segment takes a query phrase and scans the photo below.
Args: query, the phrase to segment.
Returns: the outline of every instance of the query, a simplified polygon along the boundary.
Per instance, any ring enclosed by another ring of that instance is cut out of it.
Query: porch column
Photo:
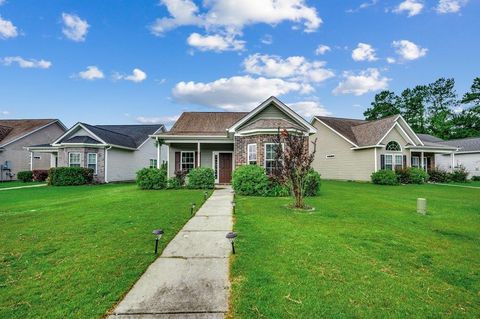
[[[167,145],[167,180],[170,176],[170,172],[169,174],[170,170],[170,145],[171,144]]]
[[[425,170],[426,170],[424,166],[424,153],[425,152],[421,151],[421,155],[420,160],[421,158],[421,164],[420,164],[422,169]]]
[[[196,159],[197,163],[196,163],[198,168],[199,166],[200,168],[201,156],[200,142],[198,142],[197,145],[197,150],[198,158]]]
[[[30,171],[34,170],[33,169],[33,152],[30,152]]]
[[[455,164],[455,155],[453,151],[451,154],[451,172],[455,171],[454,170]]]
[[[156,139],[157,144],[156,142],[157,150],[157,169],[159,169],[161,164],[160,161],[161,155],[160,157],[161,148],[159,144],[158,137]]]

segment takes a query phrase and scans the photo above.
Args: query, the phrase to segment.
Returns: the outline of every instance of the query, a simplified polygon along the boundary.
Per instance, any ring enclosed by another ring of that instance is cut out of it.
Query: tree
[[[453,138],[460,138],[469,137],[480,136],[480,77],[475,78],[471,87],[470,92],[465,93],[460,103],[469,106],[468,108],[463,110],[458,114],[455,115],[453,119],[453,133],[454,131]]]
[[[366,120],[375,120],[383,118],[388,116],[395,115],[400,113],[399,103],[399,99],[394,92],[388,91],[383,91],[375,95],[375,100],[371,104],[372,107],[367,109],[364,114]]]
[[[426,114],[425,101],[427,94],[427,86],[422,85],[418,85],[413,89],[408,88],[403,91],[400,97],[400,112],[404,118],[409,124],[415,132],[420,133],[427,133],[426,122]]]
[[[461,101],[462,104],[473,104],[474,108],[476,106],[480,106],[480,77],[476,77],[478,78],[475,78],[471,87],[471,91],[464,94],[464,95]]]
[[[447,139],[450,138],[452,126],[453,111],[458,104],[456,91],[454,87],[455,83],[454,79],[449,79],[441,78],[428,85],[428,93],[426,97],[428,118],[427,125],[427,129],[428,133],[443,139]]]
[[[284,184],[288,184],[294,197],[294,207],[302,209],[306,208],[304,200],[304,191],[307,174],[309,173],[316,151],[316,140],[312,142],[313,150],[309,152],[309,139],[301,132],[296,132],[290,133],[285,130],[280,130],[275,138],[276,150],[276,164],[273,173],[274,177],[280,182]]]

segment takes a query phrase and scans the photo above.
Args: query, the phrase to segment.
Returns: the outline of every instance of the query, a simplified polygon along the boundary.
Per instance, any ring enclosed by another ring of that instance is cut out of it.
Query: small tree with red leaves
[[[304,193],[306,178],[310,170],[316,151],[316,139],[312,143],[312,151],[309,150],[309,138],[302,132],[297,131],[289,133],[286,129],[279,129],[275,141],[276,161],[272,172],[275,179],[282,184],[288,184],[294,197],[294,208],[306,209],[304,201]]]

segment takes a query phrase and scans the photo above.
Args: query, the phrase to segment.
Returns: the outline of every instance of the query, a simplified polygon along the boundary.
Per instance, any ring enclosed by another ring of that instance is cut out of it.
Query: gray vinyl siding
[[[245,126],[257,120],[262,119],[271,119],[273,118],[278,119],[286,119],[284,120],[292,121],[296,123],[296,120],[291,118],[291,117],[279,109],[279,108],[274,105],[269,105],[259,113],[245,123],[240,127],[236,130],[239,131]]]
[[[23,148],[34,145],[51,143],[66,131],[58,123],[54,123],[40,130],[6,146],[4,151],[0,152],[0,163],[2,164],[6,161],[10,161],[12,165],[12,171],[15,175],[14,179],[16,179],[16,174],[20,171],[30,170],[30,152]],[[50,154],[44,153],[34,153],[34,156],[40,156],[40,159],[33,159],[33,169],[50,169]]]
[[[352,145],[324,125],[315,120],[314,126],[317,130],[317,133],[310,136],[310,141],[317,139],[316,146],[316,152],[314,160],[312,164],[313,168],[321,174],[322,178],[328,179],[349,180],[354,180],[365,181],[370,180],[370,176],[374,169],[374,149],[354,150],[351,149]],[[336,156],[333,158],[326,157],[332,154]]]

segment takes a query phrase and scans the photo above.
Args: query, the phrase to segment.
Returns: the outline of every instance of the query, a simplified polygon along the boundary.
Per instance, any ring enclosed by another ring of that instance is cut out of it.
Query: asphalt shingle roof
[[[275,129],[279,128],[284,129],[294,129],[296,130],[305,132],[307,130],[306,129],[285,119],[259,119],[243,127],[241,130],[242,131],[250,130],[255,129]]]
[[[445,141],[441,142],[441,144],[455,147],[459,148],[458,152],[476,152],[474,151],[480,152],[480,137],[471,137],[473,138],[468,138],[460,139]]]
[[[226,135],[226,130],[243,117],[249,113],[245,112],[184,112],[176,122],[168,133],[164,134],[171,135]]]
[[[0,146],[8,143],[18,138],[28,134],[46,125],[58,121],[55,119],[20,119],[18,120],[0,120]]]
[[[62,141],[64,143],[78,143],[95,144],[101,144],[101,142],[94,139],[89,136],[76,136],[69,138]]]

